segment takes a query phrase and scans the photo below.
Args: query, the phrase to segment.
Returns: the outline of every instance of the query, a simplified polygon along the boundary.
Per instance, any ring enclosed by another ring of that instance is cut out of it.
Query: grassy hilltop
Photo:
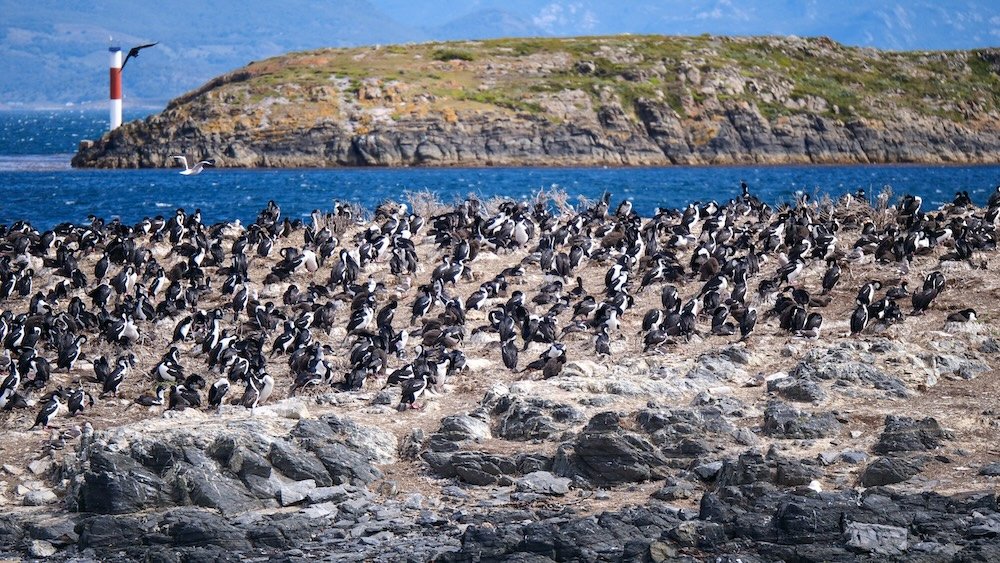
[[[826,38],[616,36],[447,42],[299,52],[250,63],[174,100],[159,117],[146,124],[207,154],[227,151],[232,165],[283,165],[298,149],[292,145],[305,133],[335,139],[338,146],[364,135],[379,135],[371,163],[348,155],[350,150],[327,152],[312,165],[361,164],[486,164],[531,163],[538,151],[484,150],[483,128],[512,128],[505,138],[541,138],[542,153],[563,163],[638,164],[675,163],[843,161],[997,161],[1000,94],[1000,51],[892,52],[846,47]],[[415,133],[470,124],[478,130],[440,141],[424,158],[405,150]],[[582,128],[602,138],[600,143],[545,152],[546,140],[576,136],[566,128]],[[102,166],[161,165],[156,158],[133,162],[119,161],[113,152],[100,151],[77,164]],[[214,135],[241,137],[236,148],[202,141]],[[278,142],[284,156],[252,146]],[[879,154],[879,145],[905,145],[907,150]],[[775,138],[747,141],[759,131]],[[729,147],[733,133],[742,146]]]

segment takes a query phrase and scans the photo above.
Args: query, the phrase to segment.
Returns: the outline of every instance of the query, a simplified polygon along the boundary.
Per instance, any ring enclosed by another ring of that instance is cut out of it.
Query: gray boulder
[[[452,455],[450,459],[451,465],[455,475],[461,480],[467,483],[480,486],[495,485],[509,486],[514,482],[511,476],[516,474],[517,468],[515,461],[507,457],[477,452],[459,452]]]
[[[247,540],[244,532],[228,520],[214,512],[185,507],[173,510],[164,514],[158,525],[160,530],[169,537],[175,545],[184,546],[216,546],[234,552],[245,551],[251,549],[251,543]]]
[[[806,379],[797,379],[789,377],[769,381],[767,387],[769,392],[775,392],[784,399],[791,401],[817,403],[826,399],[827,395],[820,385],[814,381]]]
[[[499,417],[494,430],[496,435],[508,440],[544,440],[560,434],[571,425],[582,422],[583,418],[582,412],[573,406],[539,398],[523,398],[507,395],[500,398],[493,410],[493,415]]]
[[[620,428],[620,416],[612,412],[605,412],[594,416],[585,428],[570,445],[572,452],[564,445],[557,456],[555,473],[570,477],[578,475],[590,482],[603,485],[645,481],[666,478],[669,459],[643,435]]]
[[[141,511],[150,508],[172,506],[168,485],[156,474],[143,467],[129,456],[99,449],[91,452],[89,459],[89,469],[83,473],[84,481],[77,504],[81,510],[101,514],[121,514]]]
[[[907,551],[908,547],[908,534],[905,528],[876,524],[853,522],[847,522],[844,533],[844,540],[847,546],[856,552],[885,556],[898,556]]]
[[[789,372],[789,377],[794,380],[831,381],[839,388],[847,388],[858,385],[869,386],[895,397],[906,398],[913,394],[901,380],[878,369],[871,362],[859,361],[856,352],[844,346],[825,350],[821,349],[809,352],[805,358]]]
[[[704,456],[723,447],[734,439],[738,430],[723,417],[723,411],[714,405],[698,408],[651,408],[640,411],[636,416],[636,420],[640,427],[649,434],[652,443],[670,458],[690,458]],[[686,463],[671,464],[680,467]]]
[[[332,480],[332,484],[366,484],[382,478],[382,472],[371,464],[365,455],[343,444],[337,443],[332,443],[317,449],[313,452],[325,468]]]
[[[762,428],[765,435],[779,438],[794,439],[808,439],[828,437],[837,434],[840,429],[840,424],[831,413],[811,414],[801,412],[788,405],[777,400],[768,404],[764,416]]]
[[[276,440],[270,445],[269,460],[273,467],[289,478],[296,481],[310,479],[314,480],[317,486],[329,486],[333,484],[331,477],[324,465],[315,455],[299,447],[293,443],[282,440]]]
[[[268,505],[255,495],[251,493],[243,483],[219,471],[213,464],[196,466],[186,463],[178,463],[167,480],[172,483],[174,497],[178,505],[190,505],[218,509],[224,514],[233,514],[263,508]]]
[[[949,437],[948,433],[943,430],[935,419],[929,417],[919,420],[908,417],[888,415],[885,420],[885,426],[874,448],[875,452],[882,454],[903,451],[924,451],[936,449],[942,445],[943,441]]]
[[[482,441],[491,437],[491,433],[488,422],[484,417],[465,415],[452,415],[441,419],[441,425],[438,431],[431,435],[429,442],[429,449],[439,452],[458,451],[465,443]]]
[[[868,487],[887,485],[903,482],[918,474],[922,470],[923,462],[915,459],[907,459],[896,457],[881,457],[876,459],[865,468],[860,477],[860,481],[863,486]]]
[[[979,473],[980,475],[989,476],[994,476],[992,477],[1000,476],[1000,462],[995,462],[987,464],[980,468]]]
[[[71,481],[68,504],[75,510],[104,514],[122,514],[175,506],[192,506],[214,509],[226,516],[309,500],[307,492],[287,484],[309,482],[314,486],[325,487],[337,484],[363,485],[381,478],[382,474],[373,464],[375,459],[395,458],[396,440],[381,440],[382,430],[369,431],[347,419],[327,418],[318,420],[301,420],[286,436],[255,420],[223,420],[200,424],[184,424],[152,431],[142,425],[122,427],[94,434],[93,439],[84,442],[80,455],[70,461],[66,469]],[[383,448],[393,449],[393,454],[380,453]],[[366,440],[372,442],[363,447],[354,445]]]

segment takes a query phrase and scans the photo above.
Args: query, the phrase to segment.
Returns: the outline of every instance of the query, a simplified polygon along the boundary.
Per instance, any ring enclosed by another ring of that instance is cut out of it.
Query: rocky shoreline
[[[999,261],[993,237],[1000,204],[982,209],[962,200],[921,214],[918,202],[805,201],[771,210],[747,192],[721,205],[711,202],[642,219],[625,202],[613,213],[604,200],[577,211],[556,194],[538,204],[470,199],[455,207],[424,200],[382,206],[372,215],[343,206],[295,223],[270,204],[252,225],[202,225],[179,211],[174,227],[101,223],[38,234],[27,225],[5,228],[3,257],[42,294],[14,292],[3,302],[7,369],[21,371],[24,406],[0,412],[7,439],[0,444],[0,555],[13,558],[116,561],[284,560],[437,561],[773,561],[990,561],[1000,559],[1000,480],[997,306]],[[144,275],[134,294],[108,289],[106,318],[83,314],[100,293],[54,260],[70,251],[88,278],[108,255],[110,280],[140,261]],[[59,389],[81,389],[95,398],[74,417],[60,411],[43,425],[35,417]],[[96,378],[100,358],[131,354],[134,365],[114,393]],[[257,389],[256,374],[235,375],[241,358],[275,381],[272,396],[257,406],[239,395]],[[208,405],[207,390],[170,371],[235,386],[218,407]],[[397,383],[409,368],[434,391],[409,401]],[[135,403],[158,385],[172,386],[169,403],[145,407]],[[26,326],[41,333],[30,350],[7,337]],[[380,236],[402,232],[392,240],[413,268],[391,251],[379,256]],[[68,341],[83,346],[79,362],[58,367]],[[570,277],[559,273],[575,246],[586,247]],[[796,308],[821,315],[819,324],[793,326]],[[242,257],[248,259],[244,281],[223,292]],[[392,340],[358,328],[365,311]],[[699,310],[721,286],[730,296],[708,312]],[[628,242],[626,232],[644,232],[650,255]],[[638,256],[628,282],[615,281],[633,253]],[[36,359],[47,355],[54,366],[43,381]],[[483,231],[503,224],[510,215],[508,235],[485,236]],[[182,280],[189,291],[144,289]],[[91,339],[64,338],[62,322]],[[343,278],[352,260],[362,259],[352,281]],[[118,319],[133,322],[134,336],[116,328]],[[754,274],[738,273],[743,260],[756,261]],[[832,266],[844,267],[838,282],[827,280]],[[177,389],[190,384],[201,405]],[[211,347],[214,333],[231,349]],[[616,313],[598,317],[599,302]]]
[[[201,117],[179,122],[170,109],[144,121],[130,123],[97,141],[84,141],[72,161],[74,167],[123,168],[170,167],[172,154],[191,154],[217,159],[221,166],[294,168],[431,166],[448,167],[533,166],[635,166],[777,164],[990,164],[1000,162],[1000,119],[993,118],[971,125],[930,117],[883,121],[861,119],[845,121],[820,115],[806,115],[770,120],[751,104],[725,102],[693,119],[683,119],[669,107],[650,101],[639,101],[634,108],[624,108],[612,100],[599,115],[582,115],[579,122],[555,123],[528,115],[470,116],[455,124],[442,117],[378,125],[359,136],[346,124],[319,124],[263,142],[255,131],[236,131],[224,136],[200,129]],[[638,123],[624,118],[626,109],[636,111]],[[711,139],[700,141],[708,129]]]

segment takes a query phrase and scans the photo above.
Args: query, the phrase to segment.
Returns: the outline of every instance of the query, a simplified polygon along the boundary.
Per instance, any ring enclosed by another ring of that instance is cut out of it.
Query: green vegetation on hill
[[[979,113],[996,111],[1000,105],[999,55],[994,51],[930,52],[890,52],[845,47],[825,38],[618,36],[604,37],[507,39],[323,50],[293,53],[251,64],[231,75],[239,79],[216,81],[214,99],[251,104],[274,98],[291,104],[315,102],[316,90],[339,83],[340,102],[360,100],[361,105],[390,107],[394,116],[431,111],[510,111],[546,115],[544,98],[562,92],[580,90],[598,107],[615,97],[629,115],[634,115],[636,100],[647,99],[667,105],[684,118],[716,103],[739,102],[753,104],[769,119],[798,113],[888,119],[901,109],[961,122]]]

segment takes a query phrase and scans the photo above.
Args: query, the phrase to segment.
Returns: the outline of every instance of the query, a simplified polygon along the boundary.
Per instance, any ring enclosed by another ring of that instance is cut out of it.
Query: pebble
[[[33,557],[46,558],[53,556],[57,553],[57,549],[49,542],[42,540],[33,540],[29,546],[29,552]]]
[[[412,510],[418,510],[422,508],[423,503],[425,499],[424,495],[418,493],[414,493],[407,496],[403,504],[404,508]]]
[[[859,464],[864,462],[868,460],[868,455],[864,452],[851,450],[840,452],[840,459],[846,463],[855,464]]]
[[[442,494],[452,497],[457,498],[464,499],[469,497],[469,495],[466,491],[459,487],[454,485],[450,485],[442,489]]]
[[[3,470],[9,474],[15,476],[20,476],[24,471],[23,469],[9,464],[4,464],[2,467]]]
[[[24,495],[24,506],[41,506],[53,503],[58,500],[58,496],[50,489],[39,489],[41,490],[30,491]]]
[[[986,476],[996,477],[1000,476],[1000,462],[994,462],[996,463],[991,463],[984,466],[980,469],[979,474]]]
[[[330,502],[313,504],[302,510],[301,512],[311,519],[328,517],[333,519],[337,514],[337,504]]]

